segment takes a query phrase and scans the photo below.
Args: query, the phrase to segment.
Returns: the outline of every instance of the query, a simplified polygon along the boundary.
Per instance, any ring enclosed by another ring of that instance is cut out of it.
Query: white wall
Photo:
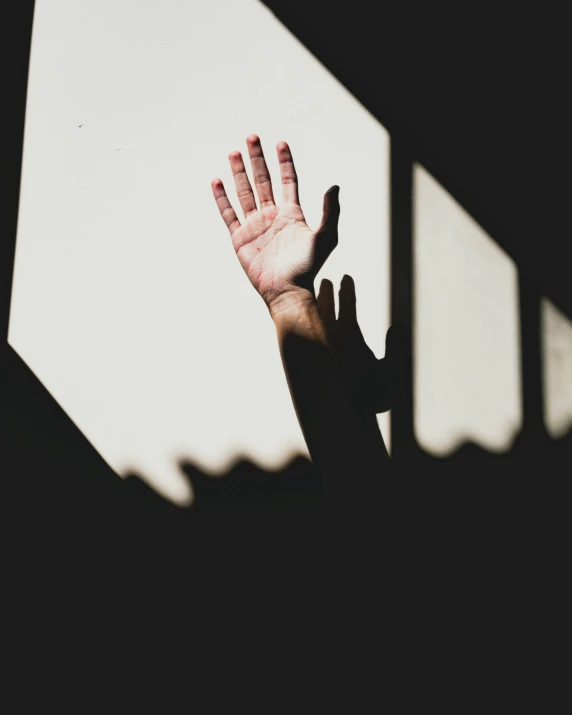
[[[515,264],[499,246],[421,165],[416,165],[414,172],[413,206],[414,228],[414,417],[417,439],[426,450],[436,455],[448,456],[464,442],[472,441],[493,452],[508,452],[522,425],[522,404],[519,336],[518,277]]]
[[[388,321],[388,134],[257,0],[37,0],[33,31],[15,271],[9,341],[117,474],[137,469],[160,494],[181,505],[192,501],[192,493],[175,463],[183,458],[214,474],[223,472],[241,455],[268,469],[279,469],[296,454],[308,455],[283,374],[274,328],[265,307],[241,269],[211,194],[210,180],[218,175],[233,188],[227,155],[233,149],[245,150],[245,136],[253,132],[261,136],[274,182],[279,182],[274,145],[282,138],[290,143],[299,174],[301,203],[310,227],[319,224],[323,194],[334,182],[341,186],[340,244],[320,274],[338,283],[345,271],[355,277],[360,325],[373,351],[382,358]],[[388,420],[384,415],[379,421],[387,440]]]
[[[323,192],[335,182],[341,186],[340,244],[316,280],[329,276],[336,287],[346,271],[356,279],[358,319],[370,348],[382,358],[389,321],[388,178],[389,134],[258,0],[37,0],[33,32],[14,283],[9,341],[118,475],[135,469],[161,494],[181,506],[192,501],[192,492],[176,465],[181,458],[216,476],[242,456],[267,469],[280,469],[297,454],[309,456],[294,412],[280,360],[274,329],[265,307],[241,269],[211,194],[210,180],[220,175],[234,200],[227,154],[237,148],[245,151],[246,134],[260,134],[276,187],[279,183],[274,148],[278,139],[290,142],[299,174],[301,203],[311,227],[320,222]],[[426,170],[417,165],[414,172],[415,426],[417,438],[425,450],[445,457],[467,439],[497,453],[509,450],[522,422],[517,275],[513,262]],[[562,435],[572,421],[572,335],[569,322],[546,304],[544,315],[545,418],[553,436]],[[390,436],[387,414],[378,419],[387,444]]]
[[[515,263],[482,228],[421,165],[415,165],[413,178],[414,270],[414,418],[416,437],[423,448],[431,454],[446,457],[467,441],[476,443],[491,452],[502,453],[509,451],[522,427],[522,389],[518,272]],[[544,422],[549,435],[554,439],[563,438],[572,427],[572,322],[544,297],[541,304],[541,337]]]

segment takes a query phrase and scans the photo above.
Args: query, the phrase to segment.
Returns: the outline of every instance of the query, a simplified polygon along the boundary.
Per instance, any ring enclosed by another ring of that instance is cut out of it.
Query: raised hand
[[[354,404],[361,413],[368,414],[382,413],[394,406],[399,393],[400,375],[400,344],[393,328],[389,329],[386,338],[386,354],[384,358],[378,359],[366,343],[357,320],[355,284],[351,276],[345,275],[341,282],[339,293],[339,309],[337,319],[335,314],[334,291],[332,282],[326,278],[322,280],[317,301],[320,314],[344,384]]]
[[[237,151],[230,153],[229,158],[238,197],[245,219],[241,223],[228,198],[222,181],[217,178],[212,181],[212,190],[221,215],[229,231],[236,254],[247,276],[270,310],[274,314],[309,298],[315,297],[313,284],[315,277],[338,242],[337,224],[339,216],[338,187],[333,185],[325,194],[322,220],[318,229],[313,230],[307,225],[299,202],[297,177],[290,149],[286,142],[279,142],[276,147],[282,183],[283,201],[278,207],[275,203],[271,181],[259,138],[253,134],[246,138],[259,205],[257,204],[241,153]]]

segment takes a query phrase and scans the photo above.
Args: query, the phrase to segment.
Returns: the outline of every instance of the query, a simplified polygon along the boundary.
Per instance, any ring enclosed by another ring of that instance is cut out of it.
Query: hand
[[[297,178],[290,150],[286,142],[278,142],[277,149],[283,192],[283,204],[276,206],[269,174],[259,138],[252,134],[246,138],[259,204],[258,208],[241,153],[237,151],[230,153],[229,158],[239,201],[246,219],[241,223],[230,203],[221,180],[214,179],[211,185],[220,213],[230,233],[234,249],[241,264],[250,281],[261,296],[272,314],[297,304],[301,300],[314,298],[314,278],[338,243],[337,225],[339,216],[338,187],[333,185],[324,196],[322,222],[316,231],[308,227],[299,203]]]
[[[382,413],[394,406],[397,398],[401,379],[400,370],[400,343],[393,327],[389,329],[386,336],[386,354],[384,358],[378,359],[366,343],[357,320],[355,284],[352,277],[346,274],[341,281],[339,293],[339,312],[336,320],[333,285],[327,278],[322,280],[317,301],[320,314],[345,387],[357,408],[363,413]]]

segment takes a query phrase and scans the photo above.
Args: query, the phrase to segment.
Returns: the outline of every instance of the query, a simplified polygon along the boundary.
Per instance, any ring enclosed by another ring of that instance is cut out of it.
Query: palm
[[[300,207],[293,204],[283,204],[279,207],[269,207],[249,216],[247,220],[232,236],[233,244],[240,262],[253,285],[263,297],[270,299],[281,292],[298,286],[301,277],[309,272],[312,262],[313,231],[306,224]]]
[[[326,195],[324,203],[324,217],[318,230],[314,231],[307,225],[298,198],[297,179],[289,148],[284,142],[278,143],[277,150],[282,180],[284,201],[279,207],[275,204],[269,175],[258,137],[251,135],[247,140],[260,207],[257,206],[240,152],[233,152],[229,156],[238,196],[246,220],[241,224],[227,198],[222,182],[218,180],[213,181],[213,192],[223,218],[230,232],[234,249],[241,264],[250,281],[269,306],[287,292],[303,287],[313,290],[313,279],[337,243],[337,202],[333,202],[331,189]]]

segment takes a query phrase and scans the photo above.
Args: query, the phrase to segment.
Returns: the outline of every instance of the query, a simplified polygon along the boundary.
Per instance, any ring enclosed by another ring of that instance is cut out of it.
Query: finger
[[[356,301],[355,284],[352,277],[346,274],[342,279],[339,292],[339,321],[341,326],[349,326],[357,323]]]
[[[279,162],[284,202],[293,203],[299,205],[298,188],[298,184],[297,177],[290,149],[286,142],[282,141],[277,144],[277,153]]]
[[[211,185],[215,199],[221,215],[229,231],[231,236],[237,228],[241,225],[234,210],[229,201],[222,181],[217,178],[212,181]]]
[[[257,135],[252,134],[247,137],[247,144],[253,172],[254,182],[259,199],[260,207],[271,206],[275,205],[270,175],[267,166],[262,149],[260,140]]]
[[[334,291],[332,282],[327,279],[323,279],[320,286],[320,290],[317,299],[318,309],[328,333],[332,334],[335,327],[335,312]]]
[[[245,217],[247,217],[252,213],[257,211],[256,201],[252,189],[245,167],[241,153],[236,151],[229,154],[229,159],[233,175],[238,198]]]
[[[317,232],[318,233],[329,231],[337,233],[339,217],[340,215],[339,192],[339,186],[335,185],[329,188],[324,196],[322,220]]]

